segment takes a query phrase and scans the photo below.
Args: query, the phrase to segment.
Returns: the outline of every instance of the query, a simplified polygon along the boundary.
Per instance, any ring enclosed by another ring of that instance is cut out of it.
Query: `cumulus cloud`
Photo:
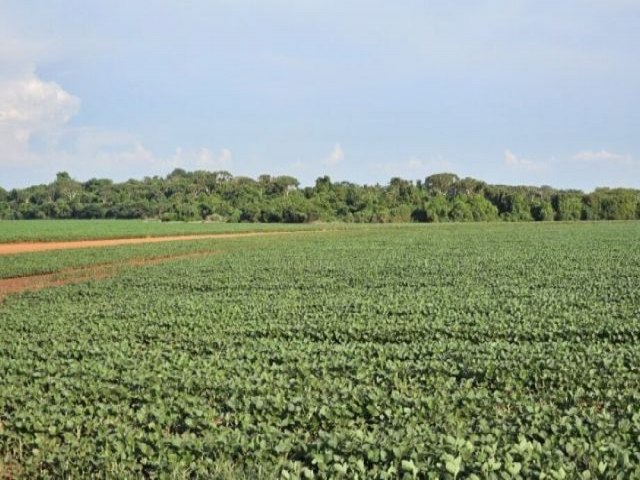
[[[337,165],[343,161],[344,157],[344,152],[340,144],[336,144],[333,149],[330,155],[324,160],[324,164],[329,166],[333,166]]]
[[[542,162],[537,162],[524,158],[518,156],[508,149],[506,149],[504,153],[504,163],[507,167],[520,170],[531,173],[538,173],[547,170],[547,165]]]
[[[36,137],[40,137],[50,142],[61,132],[72,116],[76,114],[80,106],[80,99],[69,93],[56,83],[43,81],[33,74],[29,74],[20,78],[0,82],[0,149],[3,153],[0,157],[0,164],[11,165],[29,163],[35,160],[34,155],[30,149],[30,142]]]
[[[232,152],[227,148],[223,148],[217,156],[211,149],[202,147],[193,155],[187,155],[182,158],[184,166],[187,166],[194,163],[198,169],[211,170],[227,170],[231,167],[233,158]]]
[[[62,157],[60,152],[56,153],[56,162],[58,166],[66,164],[71,172],[80,174],[84,177],[90,177],[100,175],[111,177],[138,177],[153,174],[165,174],[176,168],[183,168],[189,170],[208,170],[212,171],[229,170],[232,165],[232,152],[228,149],[222,149],[218,155],[208,148],[190,149],[176,148],[173,154],[165,155],[158,155],[137,140],[124,136],[111,135],[114,143],[88,142],[84,140],[85,132],[73,146],[82,146]],[[89,158],[93,161],[82,165],[78,164],[79,158]],[[111,136],[107,134],[98,134],[99,137]]]
[[[197,149],[186,149],[179,147],[171,154],[162,156],[157,154],[135,139],[125,139],[121,142],[116,141],[112,144],[101,144],[97,143],[92,147],[75,150],[64,157],[58,152],[56,156],[57,166],[66,163],[70,167],[65,167],[73,173],[78,173],[85,177],[100,175],[115,177],[145,176],[151,174],[165,174],[176,168],[183,168],[189,170],[207,170],[211,171],[228,170],[232,167],[233,156],[231,150],[224,148],[217,155],[213,150],[204,147]],[[77,164],[79,158],[91,158],[93,162],[87,163],[83,166]],[[87,143],[80,137],[78,144]]]
[[[32,72],[0,81],[0,167],[5,167],[2,182],[16,182],[20,178],[37,178],[40,182],[52,178],[55,172],[65,170],[81,178],[106,176],[120,179],[150,174],[164,174],[173,168],[179,167],[189,169],[227,170],[231,167],[233,156],[231,150],[224,148],[217,154],[209,148],[187,149],[177,148],[173,155],[157,155],[133,134],[86,126],[77,127],[70,124],[71,118],[79,112],[81,100],[56,83],[43,80]],[[3,184],[5,188],[13,185]]]
[[[579,152],[572,157],[576,161],[592,163],[617,164],[626,165],[633,165],[633,160],[630,155],[623,155],[608,151],[603,149],[604,150],[596,151],[586,150]]]

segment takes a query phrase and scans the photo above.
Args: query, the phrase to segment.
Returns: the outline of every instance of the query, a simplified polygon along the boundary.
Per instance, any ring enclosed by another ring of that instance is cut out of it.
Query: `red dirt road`
[[[112,277],[118,274],[123,268],[158,264],[170,261],[217,254],[214,250],[183,254],[143,258],[135,258],[124,261],[91,265],[83,267],[65,269],[56,272],[4,279],[0,279],[0,303],[8,295],[22,292],[27,290],[32,291],[59,286]]]
[[[278,232],[225,233],[175,236],[149,237],[87,240],[56,242],[34,242],[12,243],[0,244],[0,255],[5,255],[56,250],[109,247],[108,246],[130,245],[176,241],[198,240],[209,239],[222,239],[263,236],[290,235],[288,234],[311,232],[303,230],[302,231]]]
[[[218,252],[211,250],[206,250],[183,254],[145,258],[136,258],[121,262],[97,264],[84,267],[65,269],[55,272],[29,276],[0,279],[0,304],[7,295],[23,292],[27,290],[37,290],[116,276],[124,268],[128,266],[140,266],[205,255],[211,255]],[[85,240],[56,242],[29,242],[0,244],[0,255],[6,255],[57,250],[78,249],[165,242],[210,239],[224,239],[263,236],[279,236],[297,233],[318,233],[326,230],[302,230],[296,231],[229,233],[154,237]]]

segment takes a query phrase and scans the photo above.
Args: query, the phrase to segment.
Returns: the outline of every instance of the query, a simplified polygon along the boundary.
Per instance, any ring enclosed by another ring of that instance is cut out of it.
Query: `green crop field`
[[[640,478],[640,222],[378,226],[297,235],[115,247],[105,250],[50,252],[0,257],[0,276],[8,277],[112,260],[211,251],[207,254],[145,266],[130,266],[112,278],[9,296],[0,305],[0,478],[362,478],[546,478],[553,479]],[[3,234],[5,239],[36,238],[24,226],[21,234]],[[63,238],[84,238],[81,226]]]
[[[209,252],[214,253],[246,248],[256,244],[253,236],[240,236],[233,238],[206,238],[187,241],[178,241],[99,248],[88,248],[26,253],[9,255],[0,255],[0,279],[49,273],[69,268],[87,267],[96,264],[98,265],[111,262],[124,262],[135,259],[150,259],[160,257],[181,256],[196,252]],[[257,244],[262,245],[280,238],[272,236],[258,239]],[[330,233],[312,231],[306,232],[300,231],[297,235],[321,235]]]

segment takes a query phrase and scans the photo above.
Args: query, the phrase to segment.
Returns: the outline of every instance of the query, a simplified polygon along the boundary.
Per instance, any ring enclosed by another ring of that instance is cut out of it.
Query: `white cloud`
[[[521,170],[532,173],[537,173],[545,171],[548,167],[546,163],[532,161],[528,159],[520,157],[513,153],[511,150],[507,149],[504,153],[504,163],[507,167],[515,169]]]
[[[121,179],[152,174],[166,174],[173,168],[221,170],[230,168],[233,156],[229,149],[223,149],[217,154],[207,148],[182,150],[178,148],[173,155],[160,155],[149,148],[133,133],[118,131],[92,126],[73,126],[70,121],[80,110],[81,100],[58,83],[40,78],[35,69],[40,62],[57,58],[57,41],[20,38],[11,31],[11,23],[0,15],[0,185],[7,188],[52,180],[55,172],[66,170],[81,179],[99,176]]]
[[[165,158],[154,156],[152,162],[165,170],[175,168],[196,169],[216,171],[219,170],[226,170],[231,167],[233,156],[231,150],[225,148],[221,150],[219,155],[216,155],[211,149],[203,147],[195,150],[178,147],[172,156]]]
[[[15,30],[19,28],[10,18],[10,13],[0,5],[0,83],[10,80],[15,80],[30,75],[38,64],[49,61],[54,60],[53,52],[57,49],[57,40],[52,38],[40,39],[33,35],[25,38],[17,34]]]
[[[412,157],[407,160],[395,162],[393,161],[381,162],[374,164],[375,169],[386,176],[393,177],[399,177],[407,179],[424,177],[435,173],[454,172],[457,170],[457,166],[453,163],[441,155],[437,155],[431,158],[423,159]]]
[[[80,102],[78,98],[67,92],[55,82],[44,82],[32,73],[19,78],[0,82],[0,150],[2,154],[0,158],[0,164],[17,165],[34,162],[35,158],[30,148],[30,141],[38,136],[47,141],[52,142],[65,126],[73,115],[79,110]]]
[[[233,157],[231,150],[224,148],[217,155],[213,150],[204,147],[197,149],[185,149],[178,147],[173,154],[165,156],[158,155],[146,147],[140,142],[134,139],[130,139],[122,144],[114,143],[76,151],[68,157],[71,173],[79,171],[86,177],[99,175],[114,176],[114,172],[118,172],[119,176],[142,176],[152,174],[164,175],[176,168],[183,168],[189,170],[207,170],[211,171],[230,170],[232,165]],[[79,168],[76,160],[81,157],[95,160],[83,168]],[[78,143],[84,143],[82,139]]]
[[[54,128],[66,123],[78,110],[80,102],[78,98],[68,93],[55,82],[44,82],[32,74],[25,78],[15,81],[5,82],[0,89],[0,121],[6,124],[23,126],[32,130],[44,130],[50,128]]]
[[[233,158],[232,151],[225,147],[217,155],[210,148],[188,149],[177,148],[173,155],[159,156],[147,147],[133,134],[86,126],[76,127],[70,125],[70,119],[79,112],[81,102],[79,98],[68,92],[57,83],[44,81],[33,73],[14,75],[12,79],[0,80],[0,168],[4,167],[3,183],[21,177],[49,181],[56,171],[66,170],[80,178],[104,176],[120,179],[151,174],[165,174],[174,168],[217,170],[227,170],[231,167]],[[4,184],[4,188],[13,186]]]
[[[214,170],[228,170],[231,166],[233,158],[232,151],[226,148],[222,149],[219,155],[215,155],[213,151],[207,148],[201,148],[197,156],[196,163],[199,169]]]
[[[100,151],[90,150],[87,152],[94,160],[88,169],[94,168],[95,165],[99,165],[99,169],[103,171],[107,174],[115,169],[120,169],[143,164],[150,165],[156,164],[158,160],[152,152],[139,142],[129,144],[117,151],[111,151],[108,149]],[[74,162],[77,157],[72,157],[70,162],[72,167]],[[96,176],[89,169],[87,176]]]
[[[611,152],[603,149],[604,150],[596,151],[586,150],[579,152],[572,157],[575,160],[583,162],[626,165],[632,165],[634,162],[630,155],[623,155]]]
[[[333,150],[329,156],[324,160],[324,164],[330,166],[334,166],[340,163],[344,158],[344,152],[340,144],[336,144]]]

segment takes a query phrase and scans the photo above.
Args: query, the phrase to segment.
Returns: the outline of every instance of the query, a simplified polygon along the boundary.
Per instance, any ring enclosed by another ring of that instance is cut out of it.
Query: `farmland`
[[[144,237],[148,236],[199,235],[222,233],[235,233],[248,232],[306,230],[314,230],[319,228],[311,224],[294,224],[288,225],[241,223],[170,222],[127,220],[66,220],[62,221],[50,220],[44,220],[28,222],[22,221],[2,220],[0,224],[0,243],[31,241],[54,241]],[[331,228],[340,228],[339,224],[334,224]]]
[[[34,478],[86,477],[327,478],[638,478],[640,468],[640,223],[628,222],[381,226],[272,237],[255,237],[114,247],[105,249],[37,253],[0,257],[0,278],[34,274],[102,263],[163,256],[166,262],[125,266],[111,277],[6,297],[0,307],[0,476]],[[62,238],[97,238],[76,222]],[[14,242],[35,235],[1,232],[0,238]],[[139,222],[125,227],[139,234]]]

